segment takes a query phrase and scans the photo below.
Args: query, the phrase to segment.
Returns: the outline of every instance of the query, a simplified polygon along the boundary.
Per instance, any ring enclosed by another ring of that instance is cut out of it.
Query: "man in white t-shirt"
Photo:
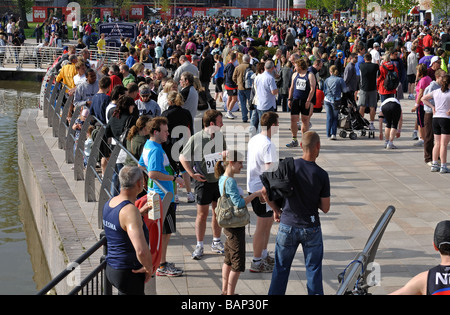
[[[379,66],[380,62],[380,55],[379,50],[380,44],[377,42],[376,41],[373,45],[373,49],[370,50],[370,54],[372,55],[372,63],[378,64]]]
[[[263,185],[260,179],[260,175],[264,172],[269,171],[275,171],[278,167],[279,158],[277,149],[271,139],[278,131],[278,114],[269,110],[263,114],[260,119],[261,129],[260,133],[252,137],[248,143],[247,164],[247,190],[249,194],[257,191],[261,189]],[[250,269],[251,272],[272,272],[273,269],[274,259],[267,254],[267,246],[273,221],[273,211],[267,204],[261,203],[259,197],[252,200],[252,207],[257,217],[256,229],[254,233],[253,242],[253,250],[254,254]]]

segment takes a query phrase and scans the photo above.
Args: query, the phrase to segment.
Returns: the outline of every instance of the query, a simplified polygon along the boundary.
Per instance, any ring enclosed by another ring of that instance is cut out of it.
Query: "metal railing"
[[[376,282],[366,280],[372,271],[368,268],[374,261],[378,248],[380,242],[387,226],[395,211],[395,206],[388,206],[379,219],[376,225],[370,235],[362,252],[358,253],[352,261],[348,265],[344,272],[339,275],[339,279],[340,285],[335,295],[368,295],[368,289],[376,284]]]
[[[52,136],[58,138],[58,148],[65,150],[65,163],[73,164],[74,180],[85,180],[84,198],[88,202],[97,202],[98,226],[102,230],[102,212],[103,206],[117,191],[112,190],[113,182],[113,175],[117,175],[116,168],[117,155],[122,151],[129,155],[137,165],[137,159],[118,141],[112,150],[102,176],[99,175],[99,169],[97,165],[101,145],[110,145],[104,136],[106,126],[96,120],[97,133],[88,159],[85,154],[86,131],[90,124],[90,120],[97,118],[88,116],[77,137],[73,127],[82,107],[78,106],[72,107],[73,95],[66,94],[67,88],[64,84],[54,81],[56,74],[50,69],[46,74],[42,82],[40,100],[40,107],[43,111],[43,116],[47,118],[48,126],[52,128]],[[104,275],[106,248],[106,238],[102,235],[100,240],[69,266],[76,266],[86,260],[103,247],[103,254],[99,265],[92,270],[69,294],[111,294],[112,290]],[[37,294],[46,294],[74,271],[75,267],[64,270]],[[171,192],[167,191],[157,180],[153,181],[165,194],[162,203],[162,219],[163,221],[173,196]]]
[[[21,70],[27,69],[34,70],[40,70],[45,71],[52,66],[56,59],[63,54],[63,49],[58,47],[51,47],[45,46],[41,47],[29,45],[15,46],[8,45],[6,46],[0,46],[0,69]],[[107,46],[105,53],[100,53],[95,49],[90,49],[90,58],[97,66],[106,65],[118,64],[119,61],[124,61],[123,55],[117,47]],[[76,50],[79,54],[80,49]]]

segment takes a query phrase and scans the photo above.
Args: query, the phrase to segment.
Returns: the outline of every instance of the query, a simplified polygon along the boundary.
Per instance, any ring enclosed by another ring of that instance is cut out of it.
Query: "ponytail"
[[[214,174],[216,178],[219,178],[224,174],[226,166],[225,164],[224,166],[225,162],[228,166],[228,162],[224,161],[217,161],[215,166],[214,169]]]
[[[231,161],[237,162],[238,161],[243,161],[244,156],[240,152],[232,150],[228,150],[230,151],[226,151],[226,153],[222,161],[217,161],[214,168],[214,174],[216,178],[220,178],[225,172],[225,170],[228,165]]]

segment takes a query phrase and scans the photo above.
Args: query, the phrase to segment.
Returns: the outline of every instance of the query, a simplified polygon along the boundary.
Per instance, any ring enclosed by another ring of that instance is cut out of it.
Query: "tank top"
[[[106,261],[113,269],[138,269],[142,267],[141,263],[138,261],[135,250],[128,236],[127,232],[121,228],[119,220],[119,214],[123,207],[131,203],[129,200],[125,200],[113,208],[109,206],[110,199],[104,206],[103,211],[103,221],[104,229],[107,241],[108,252],[106,256]],[[148,245],[149,242],[149,233],[146,225],[143,221],[143,232]]]
[[[293,83],[294,85],[293,95],[293,99],[305,99],[308,97],[310,90],[310,84],[308,76],[309,72],[305,72],[307,73],[303,76],[301,76],[298,72],[295,78]]]
[[[225,77],[224,76],[224,66],[223,62],[219,62],[220,64],[220,68],[219,68],[217,73],[214,78],[216,79],[221,78]]]
[[[427,295],[450,295],[450,266],[438,265],[429,270],[428,274],[427,285]]]

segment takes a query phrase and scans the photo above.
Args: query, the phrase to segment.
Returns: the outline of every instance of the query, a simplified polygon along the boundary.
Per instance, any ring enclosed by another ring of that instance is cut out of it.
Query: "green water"
[[[11,294],[33,294],[37,292],[39,279],[46,273],[41,271],[46,265],[41,253],[39,240],[35,231],[34,223],[19,175],[17,160],[17,121],[23,108],[37,108],[38,102],[40,83],[35,81],[0,81],[0,295]]]

